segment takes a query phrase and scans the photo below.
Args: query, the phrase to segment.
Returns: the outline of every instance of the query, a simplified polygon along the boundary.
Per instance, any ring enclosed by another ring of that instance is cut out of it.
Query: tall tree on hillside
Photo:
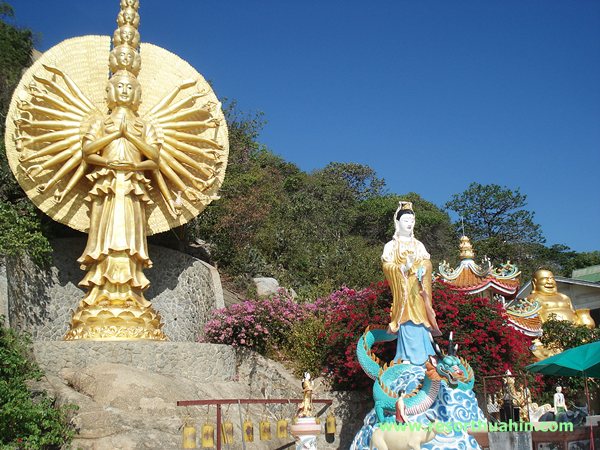
[[[342,181],[346,186],[354,195],[355,200],[363,200],[380,196],[385,194],[385,180],[381,178],[377,177],[375,170],[366,165],[357,163],[330,162],[324,169],[317,171],[326,177],[336,180]]]
[[[458,241],[450,219],[447,213],[432,203],[422,198],[419,194],[413,192],[403,195],[389,194],[370,198],[360,202],[353,232],[364,237],[382,249],[383,245],[394,235],[394,225],[393,216],[400,200],[412,202],[416,217],[415,235],[425,246],[431,255],[434,266],[440,261],[457,255]]]
[[[14,17],[14,11],[8,3],[0,1],[0,139],[0,200],[14,201],[26,197],[15,180],[9,167],[4,148],[4,135],[6,116],[14,90],[21,76],[24,69],[30,65],[33,46],[32,33],[29,29],[20,29],[7,22]]]
[[[478,241],[492,239],[510,243],[545,243],[540,226],[534,222],[534,213],[525,209],[527,196],[521,193],[518,188],[513,190],[495,184],[483,185],[476,183],[471,183],[467,190],[459,194],[454,194],[451,200],[445,204],[445,208],[452,210],[462,217],[465,224],[466,232],[473,240]]]
[[[539,224],[534,222],[534,213],[526,209],[526,195],[521,193],[518,188],[514,190],[494,184],[484,185],[477,183],[471,183],[463,193],[453,195],[452,199],[445,204],[445,208],[455,211],[464,221],[465,233],[472,239],[478,257],[488,256],[495,264],[508,260],[517,263],[523,274],[523,280],[528,279],[539,266],[551,266],[555,271],[561,265],[552,257],[555,253],[543,245],[545,241]],[[457,228],[463,228],[460,220],[455,224]]]

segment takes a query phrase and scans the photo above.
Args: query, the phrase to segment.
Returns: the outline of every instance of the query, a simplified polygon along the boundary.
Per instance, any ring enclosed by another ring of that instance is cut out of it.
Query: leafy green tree
[[[0,2],[0,138],[0,201],[15,201],[23,198],[24,194],[16,182],[8,165],[5,152],[4,141],[5,122],[12,95],[24,69],[31,63],[31,54],[33,47],[33,39],[31,30],[17,28],[7,22],[14,17],[14,12],[11,6],[5,2]]]
[[[463,220],[466,234],[471,238],[476,252],[479,257],[488,256],[495,264],[509,260],[517,264],[523,274],[523,279],[528,279],[535,270],[541,265],[549,265],[548,250],[543,244],[545,241],[540,226],[534,222],[534,213],[525,209],[526,205],[526,195],[521,193],[518,189],[511,189],[494,184],[484,185],[477,183],[471,183],[466,191],[453,195],[451,200],[445,204],[445,208],[456,212],[462,219],[455,224],[457,229],[461,229]]]
[[[565,320],[558,320],[551,318],[542,324],[543,334],[540,340],[544,346],[552,350],[565,350],[579,346],[588,343],[600,340],[600,328],[590,328],[584,325],[577,325]]]
[[[455,212],[463,219],[466,234],[472,239],[477,255],[481,257],[487,255],[496,264],[508,260],[517,263],[522,273],[522,280],[528,280],[535,271],[542,266],[552,270],[555,274],[569,277],[574,269],[581,268],[600,263],[600,252],[577,253],[566,246],[558,244],[547,247],[540,226],[534,222],[534,213],[525,209],[527,196],[516,189],[512,190],[495,184],[485,185],[472,182],[464,192],[453,195],[451,200],[444,207]],[[459,229],[463,223],[457,222],[455,226]]]
[[[475,241],[481,241],[492,239],[500,242],[519,243],[543,243],[545,240],[542,234],[540,226],[533,221],[534,213],[523,209],[526,205],[526,195],[521,193],[518,188],[513,190],[495,184],[483,185],[476,183],[471,183],[467,190],[459,194],[455,194],[450,201],[445,204],[445,208],[455,211],[464,221],[467,234]]]
[[[359,201],[382,196],[385,192],[385,181],[377,176],[375,171],[370,167],[362,164],[354,163],[331,162],[325,168],[319,171],[325,177],[335,180],[340,180],[352,193],[354,198]]]
[[[21,76],[22,70],[30,64],[31,54],[33,47],[33,36],[31,31],[27,29],[20,29],[8,23],[14,16],[14,12],[11,6],[5,2],[0,2],[0,110],[2,114],[2,119],[0,122],[0,130],[4,135],[6,112],[10,103],[13,91]]]
[[[27,252],[32,259],[37,265],[42,265],[48,262],[48,258],[52,251],[52,249],[47,239],[42,232],[41,225],[33,204],[23,202],[15,205],[8,203],[0,202],[0,254],[7,256],[17,256]]]
[[[0,255],[16,255],[27,253],[38,263],[48,262],[51,254],[51,247],[43,231],[40,214],[30,202],[16,181],[8,164],[4,143],[5,121],[12,94],[19,80],[24,69],[30,64],[33,45],[33,39],[31,30],[17,28],[8,22],[14,15],[13,9],[5,2],[0,2],[0,9]]]
[[[572,251],[567,247],[561,254],[561,270],[559,274],[565,276],[571,276],[573,270],[589,267],[595,265],[600,265],[600,251],[584,252],[579,253]]]

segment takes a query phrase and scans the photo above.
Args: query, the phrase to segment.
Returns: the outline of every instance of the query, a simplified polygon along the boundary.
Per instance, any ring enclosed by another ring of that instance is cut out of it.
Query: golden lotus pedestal
[[[142,307],[131,300],[118,305],[107,302],[101,302],[97,305],[89,305],[82,302],[73,314],[69,330],[64,337],[65,340],[104,340],[108,341],[123,340],[156,340],[163,341],[167,339],[162,330],[163,325],[159,313],[151,307]]]

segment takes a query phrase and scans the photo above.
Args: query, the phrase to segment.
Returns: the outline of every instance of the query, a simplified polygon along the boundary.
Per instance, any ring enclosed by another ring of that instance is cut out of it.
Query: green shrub
[[[45,264],[50,261],[52,249],[48,240],[42,233],[40,222],[35,212],[33,205],[26,203],[22,203],[22,208],[17,205],[0,201],[0,255],[11,256],[17,256],[26,253],[30,256],[35,263],[39,265]]]
[[[290,336],[288,340],[288,345],[284,350],[286,360],[290,361],[293,371],[296,376],[301,377],[304,372],[308,372],[314,375],[320,374],[323,369],[327,348],[319,337],[325,333],[325,322],[323,317],[312,315],[299,322],[294,323],[290,330]]]
[[[67,421],[67,416],[72,406],[55,407],[53,400],[44,393],[31,393],[27,386],[27,382],[40,379],[43,375],[37,364],[28,357],[30,345],[30,341],[28,337],[3,326],[4,317],[0,316],[0,448],[15,449],[57,449],[69,443],[74,435],[74,431]]]

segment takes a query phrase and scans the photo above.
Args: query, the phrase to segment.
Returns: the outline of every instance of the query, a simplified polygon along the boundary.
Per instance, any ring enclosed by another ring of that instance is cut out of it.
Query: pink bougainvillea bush
[[[303,339],[301,347],[311,352],[311,368],[317,363],[321,372],[329,377],[335,387],[339,389],[359,389],[371,386],[372,382],[363,372],[356,358],[356,342],[368,325],[384,325],[388,323],[391,294],[387,283],[379,283],[361,290],[342,288],[312,303],[299,304],[284,294],[265,300],[249,300],[215,312],[215,318],[205,325],[205,341],[247,347],[262,353],[277,347],[284,355],[299,354],[285,350],[294,346],[289,337],[299,338],[298,332],[305,324],[311,336],[299,336]],[[465,358],[474,369],[478,385],[485,375],[501,375],[508,369],[514,374],[522,372],[524,366],[531,362],[530,339],[508,325],[502,306],[497,302],[478,297],[469,297],[452,291],[441,283],[434,283],[433,302],[443,336],[437,339],[441,348],[446,349],[449,332],[454,331],[454,342],[459,344],[459,355]],[[378,346],[374,349],[383,360],[390,360],[394,356],[395,342]]]
[[[234,304],[227,308],[220,309],[213,311],[213,319],[207,322],[204,329],[204,340],[208,342],[231,345],[235,347],[247,347],[264,354],[268,348],[283,345],[287,340],[287,335],[292,325],[297,322],[303,320],[306,315],[306,311],[304,307],[293,300],[283,289],[278,295],[269,299],[259,300],[247,300],[241,303]]]

